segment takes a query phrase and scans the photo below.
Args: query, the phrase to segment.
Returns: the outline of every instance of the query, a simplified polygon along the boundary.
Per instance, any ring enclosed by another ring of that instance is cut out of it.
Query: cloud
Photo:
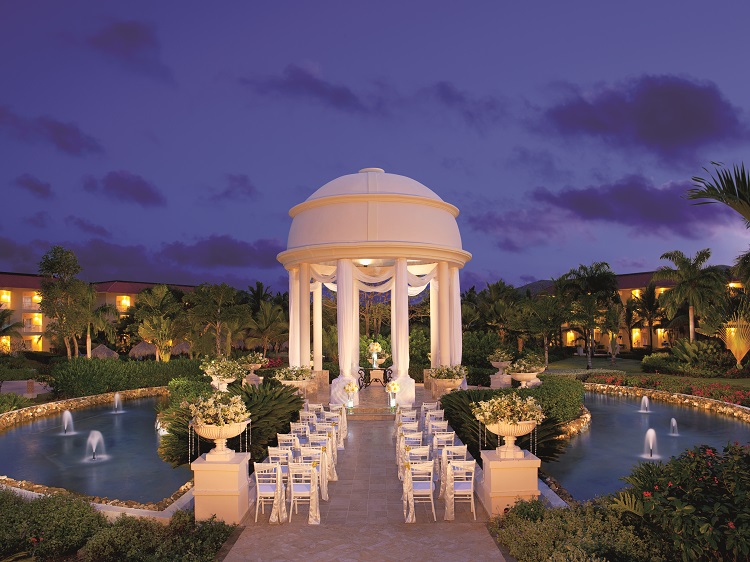
[[[91,176],[84,178],[83,187],[85,191],[100,194],[117,201],[134,203],[144,207],[166,206],[167,201],[164,195],[152,184],[140,176],[121,170],[110,172],[100,181]]]
[[[630,271],[632,270],[643,271],[649,268],[649,263],[646,259],[642,258],[620,258],[614,260],[615,270],[620,271]]]
[[[165,245],[159,254],[162,259],[186,266],[195,266],[204,268],[221,267],[256,268],[267,269],[280,265],[276,259],[277,254],[286,248],[280,241],[271,239],[259,239],[253,242],[247,242],[235,239],[226,235],[215,235],[191,244],[186,244],[182,242],[175,242]]]
[[[48,199],[54,197],[51,186],[52,185],[41,180],[30,174],[23,174],[14,180],[13,184],[25,190],[34,195],[43,199]]]
[[[496,98],[488,95],[479,97],[458,89],[454,84],[448,81],[438,81],[422,91],[433,98],[442,106],[459,114],[468,125],[482,131],[501,120],[506,114],[504,104]]]
[[[330,108],[346,112],[366,114],[374,111],[377,104],[368,103],[347,86],[326,81],[300,66],[290,64],[284,70],[280,76],[270,76],[263,78],[240,78],[240,83],[248,86],[258,94],[269,96],[279,95],[294,98],[310,99]]]
[[[549,245],[551,241],[561,239],[566,225],[564,216],[560,213],[550,212],[538,204],[530,208],[516,208],[501,212],[490,210],[468,214],[468,224],[469,228],[490,237],[498,248],[513,253],[520,253],[531,247]]]
[[[39,211],[33,215],[24,219],[24,222],[36,228],[44,228],[50,224],[52,220],[51,216],[47,212]]]
[[[564,137],[587,136],[601,139],[610,145],[621,148],[634,148],[652,152],[665,161],[678,161],[691,157],[697,149],[712,145],[746,140],[750,137],[747,124],[743,121],[740,109],[730,104],[713,82],[672,75],[643,75],[612,85],[601,85],[589,92],[583,92],[572,86],[566,100],[546,108],[542,117],[543,128],[554,131]]]
[[[691,184],[673,181],[662,186],[655,186],[645,177],[634,175],[622,179],[616,182],[583,188],[566,188],[554,193],[543,187],[533,190],[529,196],[532,200],[564,211],[580,221],[601,221],[631,227],[631,234],[635,236],[672,235],[694,240],[709,235],[717,224],[725,223],[733,218],[733,211],[727,207],[719,205],[697,206],[683,197]]]
[[[252,200],[257,199],[260,193],[256,186],[250,180],[247,175],[241,174],[226,174],[226,181],[227,185],[223,190],[215,192],[209,199],[215,202],[226,200],[234,201],[237,200]]]
[[[97,139],[84,133],[74,123],[65,123],[46,116],[31,118],[22,117],[4,106],[0,106],[0,132],[4,131],[10,137],[20,141],[32,144],[41,143],[52,145],[61,152],[75,156],[84,156],[88,154],[96,154],[103,153],[104,149]]]
[[[535,150],[520,146],[515,146],[506,162],[507,166],[528,170],[535,176],[550,181],[558,182],[572,180],[573,174],[569,171],[563,170],[559,167],[556,159],[549,151],[543,150]]]
[[[87,39],[87,44],[101,54],[128,69],[149,76],[172,82],[172,74],[170,70],[161,60],[161,46],[154,27],[144,22],[133,20],[114,22],[108,25]]]
[[[64,219],[67,226],[77,228],[83,232],[104,238],[108,238],[111,237],[111,232],[102,226],[98,225],[80,217],[68,216]]]

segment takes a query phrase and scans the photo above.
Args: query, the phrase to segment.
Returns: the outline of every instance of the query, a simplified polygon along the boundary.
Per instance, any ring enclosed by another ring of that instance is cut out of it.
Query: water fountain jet
[[[650,413],[649,407],[649,400],[647,396],[643,396],[641,400],[641,405],[640,410],[637,411],[640,413]]]
[[[645,434],[644,445],[644,449],[642,457],[650,459],[658,459],[660,458],[658,454],[656,433],[654,429],[649,428]]]
[[[117,413],[121,411],[122,411],[122,401],[119,392],[114,394],[114,412]]]
[[[71,435],[75,433],[73,420],[71,412],[69,410],[65,410],[62,415],[63,432],[66,436],[68,433],[68,429],[70,429],[70,433]]]
[[[670,436],[679,436],[677,423],[675,418],[671,418],[670,425]]]
[[[89,451],[91,451],[91,461],[97,461],[97,449],[100,453],[100,460],[105,456],[105,448],[103,436],[101,432],[96,430],[92,430],[89,435],[86,445],[86,458],[88,458]]]

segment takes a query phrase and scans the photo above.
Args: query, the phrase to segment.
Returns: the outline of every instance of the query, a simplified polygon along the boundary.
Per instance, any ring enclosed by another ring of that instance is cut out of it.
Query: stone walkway
[[[272,525],[268,523],[269,509],[254,522],[254,506],[243,521],[240,536],[221,560],[228,562],[244,561],[303,560],[310,561],[429,560],[505,560],[486,528],[487,516],[480,502],[476,499],[477,521],[473,520],[468,503],[457,503],[455,522],[443,522],[444,503],[436,498],[437,523],[433,521],[428,503],[415,505],[417,524],[405,524],[401,496],[401,483],[397,475],[393,421],[350,421],[345,450],[339,451],[337,469],[339,481],[329,483],[330,502],[320,502],[321,522],[319,526],[307,526],[307,507],[294,515],[291,523]],[[365,406],[385,403],[384,389],[377,384],[363,391],[362,402]],[[421,405],[423,392],[422,385],[417,385],[417,400]]]

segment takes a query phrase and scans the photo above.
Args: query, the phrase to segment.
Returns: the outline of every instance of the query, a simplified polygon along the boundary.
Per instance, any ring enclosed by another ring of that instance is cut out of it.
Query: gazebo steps
[[[388,407],[372,407],[364,406],[362,407],[357,407],[353,408],[352,413],[347,413],[347,419],[351,421],[364,420],[376,420],[380,421],[395,420],[395,413],[392,413]]]

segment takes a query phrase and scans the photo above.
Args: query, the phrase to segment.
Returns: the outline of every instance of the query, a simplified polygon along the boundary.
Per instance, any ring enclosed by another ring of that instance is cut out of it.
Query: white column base
[[[540,493],[538,486],[538,470],[542,461],[528,451],[524,451],[523,459],[501,459],[496,450],[482,450],[481,455],[483,463],[483,479],[477,483],[477,495],[489,515],[503,515],[506,508],[511,508],[518,500],[530,500],[538,497]]]
[[[248,475],[249,453],[235,453],[230,460],[222,462],[207,462],[205,453],[191,464],[194,475],[195,484],[193,490],[196,521],[206,520],[215,515],[217,519],[229,524],[239,524],[249,509]]]

